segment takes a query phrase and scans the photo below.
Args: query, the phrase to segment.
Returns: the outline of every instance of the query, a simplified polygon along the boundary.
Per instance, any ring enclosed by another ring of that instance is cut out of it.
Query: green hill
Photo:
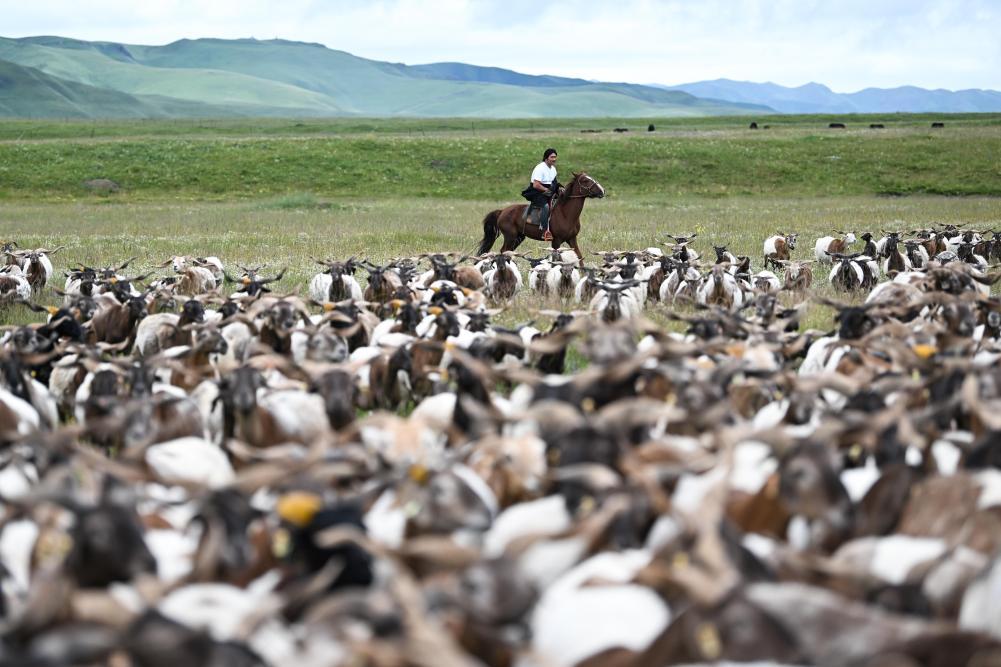
[[[369,60],[319,45],[281,40],[181,40],[161,47],[83,41],[57,37],[33,37],[20,39],[0,38],[0,58],[88,88],[108,116],[157,115],[171,107],[165,100],[178,100],[177,110],[166,113],[181,116],[199,115],[197,105],[206,105],[200,115],[334,116],[338,115],[468,117],[589,117],[597,116],[642,117],[728,115],[766,111],[766,107],[704,100],[684,92],[627,84],[591,82],[578,79],[525,75],[501,69],[450,63],[413,66]],[[117,108],[112,99],[121,99],[123,108],[132,104],[128,98],[114,98],[114,92],[131,96],[157,96],[149,114],[142,105],[127,110]],[[0,111],[5,116],[21,115],[14,108]]]
[[[220,107],[168,97],[149,95],[132,95],[114,90],[92,86],[51,76],[37,69],[0,60],[0,117],[58,118],[151,118],[196,117],[227,115],[241,116],[250,114],[237,106]]]

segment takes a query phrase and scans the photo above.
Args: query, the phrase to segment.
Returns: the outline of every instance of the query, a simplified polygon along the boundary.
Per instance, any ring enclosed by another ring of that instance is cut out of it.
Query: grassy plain
[[[609,197],[586,205],[582,241],[585,251],[647,247],[667,233],[700,233],[695,248],[706,254],[715,242],[752,257],[759,269],[762,239],[780,229],[802,234],[796,257],[811,257],[814,239],[835,229],[906,229],[942,222],[1001,228],[1001,115],[947,116],[945,130],[930,130],[931,117],[839,117],[849,130],[827,130],[828,117],[775,117],[758,121],[773,127],[756,132],[746,129],[746,119],[652,120],[658,131],[646,133],[646,120],[500,121],[274,121],[0,123],[0,237],[31,247],[68,245],[55,259],[57,270],[77,262],[104,265],[139,255],[138,269],[151,267],[173,254],[216,254],[228,263],[261,263],[290,269],[278,289],[304,288],[315,269],[309,256],[365,256],[377,261],[429,251],[472,251],[481,235],[482,215],[501,204],[513,202],[542,146],[553,144],[561,150],[560,170],[585,169],[605,185]],[[82,188],[83,179],[111,177],[124,187],[121,193],[98,196]],[[528,320],[537,302],[524,294],[509,309],[504,320]],[[830,323],[826,310],[814,307],[805,325],[826,329]],[[0,314],[0,323],[24,322],[32,315],[19,308]],[[818,272],[816,294],[831,294],[822,271]],[[886,130],[868,130],[868,122],[885,122]],[[630,133],[611,133],[610,127],[630,127]],[[542,253],[542,244],[521,248]],[[605,132],[581,134],[580,130],[600,128]]]

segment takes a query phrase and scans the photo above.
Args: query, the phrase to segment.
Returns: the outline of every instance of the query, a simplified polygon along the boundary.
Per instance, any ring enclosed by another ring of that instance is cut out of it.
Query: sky
[[[1001,90],[1001,0],[575,0],[556,2],[521,0],[279,0],[0,0],[0,37],[51,35],[134,44],[162,45],[183,38],[276,38],[319,43],[366,58],[410,64],[450,61],[505,68],[531,74],[548,74],[606,81],[676,84],[721,78],[795,86],[817,81],[839,92],[852,92],[868,87],[918,86],[953,90],[979,88]]]

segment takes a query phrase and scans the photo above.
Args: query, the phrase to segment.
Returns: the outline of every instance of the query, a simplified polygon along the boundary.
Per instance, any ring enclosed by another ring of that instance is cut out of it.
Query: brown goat
[[[125,303],[119,303],[112,295],[103,295],[97,310],[89,323],[91,342],[101,342],[117,344],[127,341],[129,347],[133,345],[138,323],[147,315],[146,293],[142,295],[130,297]]]
[[[776,260],[788,260],[790,257],[790,251],[795,249],[798,234],[787,234],[780,232],[778,235],[769,237],[765,240],[763,248],[764,260],[764,265],[766,269],[771,261],[774,265]]]
[[[798,262],[783,262],[785,268],[783,289],[800,292],[804,291],[811,286],[813,278],[812,270],[811,266],[812,262],[796,261]]]

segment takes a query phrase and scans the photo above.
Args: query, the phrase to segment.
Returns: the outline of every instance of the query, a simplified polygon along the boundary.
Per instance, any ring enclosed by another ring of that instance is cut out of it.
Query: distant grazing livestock
[[[627,128],[614,128],[613,131],[619,133],[627,132],[630,130]]]
[[[833,123],[829,123],[829,129],[845,129],[846,125],[843,123],[831,122]]]
[[[758,125],[756,121],[752,121],[749,126],[749,129],[758,129]]]
[[[795,249],[796,241],[798,234],[787,234],[781,232],[776,236],[772,236],[766,239],[763,246],[764,264],[766,269],[770,262],[775,266],[779,264],[773,260],[789,260],[790,256],[790,251]]]
[[[834,265],[829,276],[830,283],[834,286],[847,291],[852,291],[860,289],[868,289],[874,286],[878,279],[878,268],[874,261],[859,252],[850,255],[836,254],[830,254]]]
[[[649,124],[647,130],[649,132],[653,132],[655,131],[655,127],[654,124]]]
[[[871,123],[869,126],[870,129],[885,129],[883,124],[879,123]]]
[[[811,286],[813,278],[812,268],[811,267],[812,261],[791,261],[782,263],[785,267],[783,289],[798,292],[804,291]]]
[[[817,240],[815,244],[815,257],[818,262],[829,262],[830,260],[828,253],[839,253],[843,254],[857,239],[853,232],[845,232],[833,230],[842,237],[840,238],[829,236],[822,237]]]
[[[932,128],[944,128],[944,122],[933,122],[931,125]]]

